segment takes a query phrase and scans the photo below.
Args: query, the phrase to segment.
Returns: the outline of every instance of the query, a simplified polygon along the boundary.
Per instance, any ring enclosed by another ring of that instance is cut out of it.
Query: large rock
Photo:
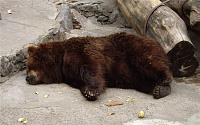
[[[90,19],[96,18],[96,20],[102,24],[118,24],[115,26],[122,27],[130,27],[123,17],[122,16],[116,4],[116,1],[110,0],[112,1],[105,1],[101,0],[101,1],[94,0],[92,1],[79,1],[72,3],[69,4],[74,8],[80,13],[87,18],[92,18]]]
[[[59,13],[56,19],[60,24],[60,28],[61,32],[67,31],[68,32],[73,28],[72,17],[72,16],[69,5],[67,4],[60,4],[62,5],[58,6],[58,11]]]

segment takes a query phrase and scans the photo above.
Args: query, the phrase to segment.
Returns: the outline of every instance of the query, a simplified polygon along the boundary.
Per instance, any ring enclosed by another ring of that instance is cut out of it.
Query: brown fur
[[[164,51],[160,45],[154,40],[124,33],[120,33],[104,37],[79,37],[57,42],[43,43],[38,45],[37,47],[31,46],[28,49],[29,56],[27,60],[27,76],[26,80],[31,84],[48,83],[55,83],[64,82],[72,86],[80,89],[82,94],[89,100],[94,100],[104,91],[106,86],[111,87],[128,88],[132,88],[146,93],[153,94],[154,98],[160,98],[165,96],[170,93],[170,84],[172,77],[171,73],[169,69],[169,63],[166,55]]]

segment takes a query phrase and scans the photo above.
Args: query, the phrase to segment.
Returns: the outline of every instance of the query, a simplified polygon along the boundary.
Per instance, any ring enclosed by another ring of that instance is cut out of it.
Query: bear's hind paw
[[[166,96],[170,94],[171,90],[170,86],[156,86],[154,89],[153,93],[153,97],[156,99],[158,99]]]

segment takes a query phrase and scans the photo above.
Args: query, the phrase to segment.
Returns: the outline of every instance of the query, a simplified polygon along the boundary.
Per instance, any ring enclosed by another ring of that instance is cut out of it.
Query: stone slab
[[[63,83],[59,84],[39,85],[30,85],[25,82],[25,71],[23,71],[14,76],[7,81],[0,85],[0,124],[4,125],[8,124],[21,125],[18,121],[19,118],[27,118],[28,124],[35,125],[75,125],[79,124],[88,125],[120,125],[124,124],[129,125],[144,125],[148,123],[151,125],[158,125],[157,122],[162,123],[166,125],[185,125],[188,123],[199,123],[200,103],[200,87],[193,84],[186,84],[182,82],[173,81],[172,86],[172,93],[166,97],[156,100],[150,95],[145,94],[134,90],[128,89],[108,88],[105,93],[101,94],[97,101],[92,102],[86,101],[84,97],[81,95],[80,91],[69,86]],[[125,104],[111,107],[106,106],[105,103],[110,100],[122,100]],[[138,114],[141,109],[145,112],[145,117],[142,119],[138,118]],[[130,102],[129,100],[133,98],[136,100],[134,102]],[[114,112],[114,115],[109,115],[109,112]],[[45,95],[50,95],[46,99]],[[62,91],[62,94],[58,93]],[[34,92],[38,92],[37,94]]]
[[[48,32],[49,29],[54,28],[55,28],[56,24],[55,17],[57,13],[57,9],[56,8],[53,4],[49,3],[48,4],[48,0],[40,0],[42,1],[34,0],[29,1],[25,0],[0,0],[0,10],[2,18],[0,21],[0,55],[10,54],[13,50],[14,51],[18,48],[22,48],[23,45],[33,42],[41,35]],[[10,14],[6,11],[11,10],[12,13]]]

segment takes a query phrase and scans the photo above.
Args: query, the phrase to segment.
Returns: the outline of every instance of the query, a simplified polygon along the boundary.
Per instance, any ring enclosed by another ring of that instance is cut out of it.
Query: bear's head
[[[55,62],[55,59],[52,57],[56,57],[51,53],[53,53],[51,49],[50,47],[50,49],[44,45],[39,45],[41,46],[29,46],[27,50],[29,55],[27,59],[26,67],[27,77],[26,75],[26,80],[28,83],[33,85],[43,83],[49,83],[58,82],[58,76],[54,75],[59,73],[55,71],[56,67],[55,64],[59,62]]]
[[[27,50],[28,51],[28,55],[29,55],[27,59],[26,68],[26,74],[27,72],[26,81],[30,84],[38,84],[43,82],[44,73],[42,59],[39,55],[38,57],[38,51],[39,53],[40,49],[34,46],[29,46]]]

